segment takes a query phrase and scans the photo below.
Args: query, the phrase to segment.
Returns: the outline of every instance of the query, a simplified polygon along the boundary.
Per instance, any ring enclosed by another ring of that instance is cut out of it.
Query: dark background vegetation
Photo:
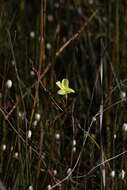
[[[127,161],[126,157],[127,141],[126,130],[122,126],[127,123],[127,110],[126,97],[123,97],[123,93],[126,93],[127,83],[127,2],[118,0],[49,0],[45,1],[29,0],[0,0],[0,179],[4,185],[9,190],[32,189],[36,190],[47,189],[74,190],[97,190],[102,189],[123,190],[127,188],[127,178],[126,173],[122,179],[120,176],[122,170],[127,171]],[[70,94],[66,102],[64,97],[57,94],[57,90],[56,81],[64,79],[62,78],[67,78],[71,88],[75,89],[75,94]],[[96,167],[99,163],[122,153],[122,155],[107,162],[103,165]],[[6,81],[12,79],[12,88],[7,88]],[[36,113],[39,113],[41,117],[36,126]],[[60,49],[66,42],[71,42],[61,52]],[[30,139],[27,135],[29,130],[33,132]],[[72,174],[68,176],[68,170],[72,170]],[[104,106],[102,112],[100,110],[100,105]],[[112,176],[112,171],[115,171],[115,177]],[[103,116],[101,126],[101,119],[100,115]],[[74,140],[76,140],[76,145],[73,144]],[[4,145],[6,145],[6,150],[3,149]],[[83,30],[80,29],[86,24]],[[77,37],[73,38],[76,33]],[[42,37],[44,39],[41,44]],[[103,79],[101,82],[101,74]],[[32,38],[32,31],[34,35]]]

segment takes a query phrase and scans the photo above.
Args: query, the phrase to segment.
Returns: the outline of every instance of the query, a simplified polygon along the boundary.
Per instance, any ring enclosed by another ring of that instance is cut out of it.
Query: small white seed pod
[[[35,119],[38,121],[39,121],[41,117],[40,113],[36,113],[35,115]]]
[[[60,138],[60,134],[58,133],[57,132],[55,136],[56,140],[59,140]]]
[[[36,120],[34,121],[33,122],[33,126],[36,127],[38,123],[38,121]]]
[[[7,88],[11,88],[12,86],[12,81],[11,80],[7,80],[6,82],[6,86]]]
[[[30,139],[32,135],[32,131],[30,130],[28,130],[27,133],[27,138]]]
[[[126,92],[125,91],[121,91],[120,95],[121,99],[125,99],[126,97]]]
[[[51,185],[48,185],[47,188],[49,190],[53,189],[52,188]]]
[[[17,159],[18,159],[19,155],[19,153],[17,152],[14,153],[14,158]]]
[[[35,32],[33,31],[30,32],[30,37],[33,38],[35,38]]]
[[[77,140],[73,139],[73,146],[76,146],[76,141]]]
[[[6,149],[6,144],[3,144],[2,146],[2,150],[5,151]]]
[[[33,190],[33,186],[31,184],[28,188],[28,190]]]
[[[54,175],[56,176],[57,174],[57,170],[53,170]]]
[[[126,132],[127,132],[127,123],[124,123],[122,127],[123,131]]]
[[[115,176],[115,171],[113,169],[110,174],[110,175],[113,179]]]
[[[77,152],[76,151],[76,147],[74,146],[72,150],[73,150],[73,153]]]

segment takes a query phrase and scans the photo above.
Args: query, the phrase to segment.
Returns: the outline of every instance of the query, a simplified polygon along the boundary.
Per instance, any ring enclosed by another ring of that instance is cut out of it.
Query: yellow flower
[[[67,94],[71,93],[75,93],[75,91],[71,88],[69,88],[69,80],[67,79],[63,79],[62,82],[58,81],[57,80],[56,85],[61,89],[57,91],[59,92],[56,92],[60,95],[66,95],[66,99],[67,98]]]

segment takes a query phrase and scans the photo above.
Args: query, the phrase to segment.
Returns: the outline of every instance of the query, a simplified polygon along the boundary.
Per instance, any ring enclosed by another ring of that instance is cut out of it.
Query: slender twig
[[[121,154],[117,154],[117,155],[110,158],[106,160],[105,161],[98,164],[90,170],[87,174],[81,176],[71,177],[73,178],[77,178],[78,179],[87,177],[89,175],[98,168],[103,165],[115,159],[116,159],[125,154],[127,154],[127,150],[124,150],[126,151],[119,153]]]
[[[39,93],[40,77],[42,72],[43,72],[45,65],[45,22],[46,6],[46,0],[41,0],[40,18],[40,47],[39,64],[38,71],[37,75],[38,73],[37,83],[35,87],[36,88],[35,95],[35,99],[33,107],[32,116],[33,117],[36,105],[38,108],[39,102]],[[42,153],[43,137],[43,130],[44,129],[40,128],[40,134],[39,151],[40,156]],[[36,179],[38,180],[40,174],[41,160],[40,158],[38,161],[37,172]],[[37,182],[36,185],[35,189],[37,189]],[[31,120],[32,122],[32,117]]]
[[[77,32],[65,43],[64,44],[56,53],[56,57],[60,55],[69,44],[70,46],[70,43],[77,39],[88,25],[90,24],[93,18],[94,18],[98,11],[98,9],[95,11],[94,11],[92,15],[88,18],[87,22],[86,22],[82,25],[78,31],[79,32]]]
[[[103,57],[101,57],[100,70],[100,77],[101,91],[102,91],[101,96],[100,112],[100,140],[101,154],[100,152],[101,156],[100,154],[101,159],[101,163],[105,163],[104,162],[104,150],[103,143],[102,139],[103,139],[102,133],[103,123],[103,111],[104,107],[103,102],[103,76],[104,78],[103,73],[103,68],[104,70],[103,63]],[[102,176],[102,184],[105,189],[106,182],[106,178],[105,165],[103,164],[100,166],[100,168]],[[102,46],[102,43],[101,44]]]

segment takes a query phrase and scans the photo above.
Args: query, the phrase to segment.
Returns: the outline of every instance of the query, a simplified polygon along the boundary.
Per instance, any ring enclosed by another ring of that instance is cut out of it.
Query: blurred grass
[[[127,150],[127,145],[126,132],[122,127],[124,123],[127,123],[126,109],[126,99],[121,98],[121,94],[126,91],[127,80],[126,47],[127,23],[126,19],[127,13],[127,4],[125,0],[121,2],[118,0],[109,2],[101,1],[84,0],[60,1],[42,1],[42,3],[46,2],[46,18],[43,17],[43,10],[40,9],[40,2],[20,0],[22,1],[10,0],[12,1],[2,1],[0,8],[0,97],[0,169],[0,179],[7,189],[14,190],[27,189],[31,190],[50,189],[70,190],[85,189],[110,189],[114,190],[121,189],[126,189],[126,172],[123,180],[119,176],[122,170],[127,171],[127,163],[126,154],[105,164],[106,176],[106,187],[103,187],[102,174],[99,166],[89,173],[89,171],[100,163],[101,159],[101,143],[103,144],[104,158],[106,160]],[[69,78],[70,86],[77,92],[73,95],[69,95],[67,102],[64,97],[57,94],[57,90],[56,81],[64,79],[62,78]],[[102,131],[100,131],[99,111],[102,97],[104,109]],[[100,76],[100,66],[103,62],[103,87],[101,87]],[[78,33],[83,25],[88,22],[89,18],[97,11],[97,12],[81,33]],[[9,78],[13,83],[12,88],[7,88],[6,82]],[[71,40],[61,53],[59,49]],[[116,172],[115,178],[110,175],[112,170]],[[40,120],[37,120],[36,113],[40,113]],[[32,136],[28,138],[28,131],[32,131]],[[41,45],[40,31],[44,40]],[[78,34],[75,40],[72,40],[76,33]],[[76,145],[73,144],[74,140],[76,140]],[[40,17],[42,10],[42,21]],[[39,24],[45,22],[45,25]],[[69,175],[69,171],[73,172]]]

